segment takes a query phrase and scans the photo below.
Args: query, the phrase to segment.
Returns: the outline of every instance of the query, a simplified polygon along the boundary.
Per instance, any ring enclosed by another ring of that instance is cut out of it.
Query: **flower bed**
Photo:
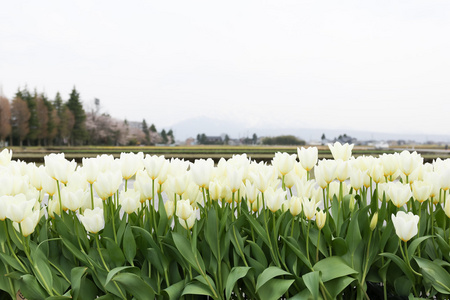
[[[14,298],[19,290],[26,299],[170,299],[208,297],[215,299],[277,299],[282,298],[305,299],[358,299],[404,297],[447,298],[450,293],[450,236],[447,223],[450,207],[446,200],[450,186],[450,160],[438,160],[426,165],[419,154],[407,152],[352,158],[352,145],[337,143],[329,146],[334,159],[318,161],[317,148],[298,149],[298,155],[276,152],[271,164],[256,163],[245,155],[237,155],[227,160],[221,159],[216,166],[212,160],[196,160],[193,164],[179,159],[167,160],[162,156],[122,153],[119,160],[107,155],[84,159],[81,166],[65,159],[63,154],[52,154],[45,157],[45,166],[39,166],[11,160],[12,153],[6,149],[0,153],[0,274],[0,290]]]

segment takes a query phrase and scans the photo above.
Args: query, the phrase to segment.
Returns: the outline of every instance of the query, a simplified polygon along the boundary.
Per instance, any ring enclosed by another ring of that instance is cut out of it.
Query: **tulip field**
[[[407,151],[353,156],[353,145],[336,143],[329,145],[330,157],[319,160],[317,147],[300,148],[293,154],[277,150],[266,162],[257,162],[244,153],[218,159],[196,159],[192,161],[136,152],[120,153],[120,157],[106,154],[81,158],[78,164],[62,153],[45,155],[43,165],[12,159],[13,152],[5,148],[0,154],[0,299],[129,299],[446,299],[450,297],[450,160],[437,158],[427,163],[418,152]]]

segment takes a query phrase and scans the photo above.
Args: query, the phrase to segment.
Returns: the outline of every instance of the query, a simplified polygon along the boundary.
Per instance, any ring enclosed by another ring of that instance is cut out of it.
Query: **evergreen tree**
[[[39,132],[39,123],[37,111],[37,104],[36,100],[37,96],[36,90],[33,97],[26,86],[21,90],[19,89],[16,93],[15,97],[23,100],[26,102],[30,116],[28,120],[28,133],[25,138],[29,146],[38,139]]]
[[[157,130],[154,124],[151,124],[150,129],[151,132],[157,132]]]
[[[170,137],[170,142],[171,144],[175,143],[175,139],[174,136],[173,131],[174,130],[170,129],[167,134],[168,137]]]
[[[168,142],[168,137],[166,131],[163,129],[161,132],[161,137],[164,144],[167,144]]]
[[[59,92],[58,91],[53,102],[53,105],[56,112],[56,116],[57,116],[59,122],[57,123],[62,123],[63,121],[64,107],[62,98]],[[58,126],[57,129],[56,137],[56,141],[57,145],[61,145],[63,141],[63,139],[62,126]]]
[[[67,103],[67,107],[72,113],[74,117],[74,125],[72,130],[71,139],[74,145],[82,144],[87,138],[87,131],[85,125],[86,115],[81,102],[79,94],[74,87],[72,91],[69,96]]]
[[[148,126],[145,119],[143,119],[142,126],[142,131],[144,132],[145,136],[146,145],[150,145],[150,133],[148,127]]]

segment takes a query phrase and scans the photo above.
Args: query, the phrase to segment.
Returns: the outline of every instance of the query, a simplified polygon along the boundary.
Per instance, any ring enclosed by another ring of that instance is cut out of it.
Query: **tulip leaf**
[[[76,267],[71,270],[71,279],[70,277],[71,283],[72,297],[75,299],[79,299],[79,297],[81,289],[81,282],[82,278],[86,273],[87,267]]]
[[[226,291],[225,295],[227,300],[230,299],[232,291],[237,281],[243,277],[245,277],[250,269],[252,269],[249,267],[233,267],[233,268],[229,274],[226,283]]]
[[[21,277],[20,291],[25,298],[29,300],[42,300],[46,298],[47,296],[46,292],[43,289],[38,283],[35,277],[29,274],[26,274]]]
[[[17,260],[7,254],[0,252],[0,257],[4,264],[7,265],[8,265],[17,270],[17,271],[24,272],[23,268],[21,266],[17,261]]]
[[[271,244],[267,237],[267,235],[261,224],[260,224],[254,216],[250,216],[248,212],[244,209],[242,212],[246,217],[253,228],[256,232],[256,236],[257,236],[262,239],[265,244],[270,247],[271,247]]]
[[[415,282],[415,278],[414,275],[407,265],[404,260],[394,254],[386,252],[384,253],[379,254],[392,260],[403,272],[409,279],[411,282]]]
[[[205,238],[211,251],[218,261],[219,259],[220,261],[219,252],[219,248],[218,243],[220,243],[221,238],[218,231],[217,217],[216,212],[214,208],[213,208],[208,212],[207,221],[207,225],[205,228]]]
[[[261,287],[257,293],[259,296],[261,300],[273,300],[280,299],[282,295],[286,293],[295,280],[293,279],[287,280],[289,279],[271,279],[262,286]]]
[[[280,268],[275,266],[271,266],[265,270],[259,275],[257,279],[256,292],[267,282],[271,279],[282,275],[292,275],[292,274]]]
[[[158,197],[159,199],[158,207],[163,208],[165,209],[158,209],[159,219],[157,231],[158,236],[162,236],[163,235],[165,230],[166,230],[167,224],[169,220],[168,219],[164,205],[164,202],[162,197]]]
[[[35,274],[39,276],[37,276],[38,281],[42,284],[42,286],[46,287],[50,290],[53,286],[53,278],[51,270],[48,261],[48,257],[41,251],[40,247],[36,247],[33,252],[33,257]]]
[[[174,243],[177,249],[180,253],[186,260],[187,262],[191,264],[194,269],[200,273],[205,273],[204,271],[205,267],[203,261],[198,253],[198,250],[195,251],[197,252],[195,255],[191,248],[191,245],[187,239],[187,238],[176,232],[173,232],[172,235]]]
[[[408,256],[410,259],[411,260],[416,250],[420,243],[421,243],[431,237],[432,236],[424,236],[417,238],[413,240],[409,246],[407,252],[408,250]]]
[[[430,281],[434,288],[440,293],[446,294],[450,294],[450,274],[442,267],[432,261],[417,257],[413,257],[416,261],[421,269],[424,277],[425,278]]]
[[[337,296],[350,284],[354,281],[355,281],[355,278],[347,276],[343,276],[345,277],[340,277],[329,281],[325,283],[324,284],[327,290],[330,294],[331,295],[331,299],[337,299]]]
[[[319,291],[320,277],[320,273],[317,271],[313,271],[302,276],[302,278],[307,288],[311,293],[313,297],[313,299],[318,299]]]
[[[333,279],[349,275],[359,273],[353,269],[354,268],[349,267],[341,257],[333,256],[321,260],[314,265],[313,268],[316,271],[321,271],[322,282],[326,282]]]
[[[138,275],[139,273],[139,269],[135,267],[131,266],[123,266],[121,267],[117,267],[111,270],[108,274],[106,278],[106,280],[104,284],[106,286],[116,274],[122,271],[126,270],[133,271],[131,272]]]
[[[403,297],[407,297],[410,293],[411,292],[412,284],[410,280],[405,276],[401,276],[397,278],[396,278],[394,282],[394,286],[395,290],[399,296]]]
[[[124,233],[123,240],[123,250],[126,258],[128,262],[132,265],[133,265],[133,261],[136,255],[136,244],[134,236],[131,230],[131,229],[130,225],[127,225]]]
[[[155,292],[150,285],[145,282],[142,278],[137,275],[133,273],[119,273],[112,278],[113,281],[121,283],[124,288],[138,300],[155,299]]]
[[[199,282],[195,282],[188,284],[184,289],[181,296],[188,295],[203,295],[213,297],[213,295],[210,290],[209,287]]]
[[[165,289],[164,288],[163,293],[167,294],[169,300],[173,300],[180,299],[180,298],[185,286],[185,284],[184,280],[181,280],[176,283],[171,285]]]
[[[267,267],[268,264],[267,259],[262,249],[256,243],[251,240],[247,240],[246,242],[250,245],[253,256],[259,263],[265,267]]]
[[[81,261],[85,264],[88,264],[88,262],[86,258],[86,255],[84,254],[68,240],[64,238],[61,239],[66,248],[77,258],[77,259]]]
[[[120,266],[124,264],[125,260],[125,258],[121,248],[119,246],[114,240],[108,237],[104,237],[104,238],[106,242],[106,248],[108,253],[111,260],[116,266]]]
[[[161,259],[162,254],[154,248],[148,248],[147,250],[146,257],[148,261],[152,264],[152,266],[156,267],[156,268],[160,274],[163,274],[164,272],[164,268],[162,264],[162,257]]]
[[[294,253],[308,268],[312,270],[312,266],[310,262],[307,258],[302,252],[298,245],[297,241],[291,237],[286,237],[281,236],[281,238],[285,241],[288,246]]]

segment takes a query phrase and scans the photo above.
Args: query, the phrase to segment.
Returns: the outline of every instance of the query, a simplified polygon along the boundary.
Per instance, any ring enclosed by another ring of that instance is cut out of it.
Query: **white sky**
[[[167,127],[185,119],[201,116],[242,121],[251,126],[264,126],[357,129],[369,131],[450,134],[450,0],[369,1],[210,1],[31,1],[3,1],[0,10],[0,84],[4,95],[11,99],[18,88],[27,85],[30,90],[44,91],[52,100],[58,90],[65,100],[75,84],[85,105],[91,104],[94,98],[100,98],[103,109],[116,118],[140,121],[144,118],[158,127]]]

